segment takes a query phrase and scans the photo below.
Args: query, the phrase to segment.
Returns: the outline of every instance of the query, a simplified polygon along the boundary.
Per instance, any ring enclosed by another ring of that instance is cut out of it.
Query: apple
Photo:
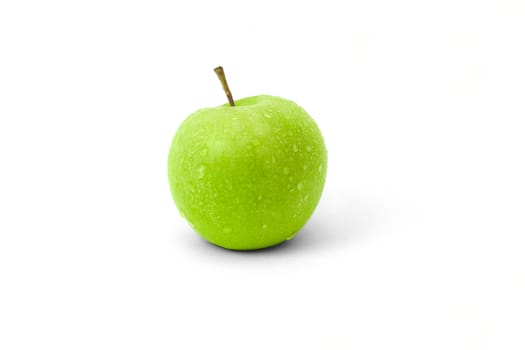
[[[178,128],[169,152],[168,169],[169,180],[172,196],[180,213],[197,233],[210,242],[221,247],[234,250],[254,250],[272,246],[292,238],[306,223],[314,211],[320,199],[324,186],[327,168],[327,152],[322,134],[315,122],[306,111],[293,102],[279,97],[263,95],[233,100],[221,66],[215,69],[223,85],[230,104],[201,109],[190,115]]]

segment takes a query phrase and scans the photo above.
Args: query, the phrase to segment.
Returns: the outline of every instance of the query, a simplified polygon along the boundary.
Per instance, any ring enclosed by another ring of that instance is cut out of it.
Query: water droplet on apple
[[[290,236],[285,239],[288,240],[288,241],[294,238],[296,234],[295,232],[294,234],[293,234]]]
[[[318,167],[319,173],[322,173],[323,167],[322,165],[319,165],[319,169]]]
[[[300,190],[302,190],[304,186],[303,186],[302,182],[299,182],[297,185],[297,189]]]
[[[200,166],[198,169],[198,173],[197,175],[198,179],[202,179],[204,177],[205,171],[205,166]]]
[[[312,147],[311,146],[307,146],[306,149],[309,153],[310,152],[312,151]]]
[[[258,201],[262,200],[262,196],[260,194],[257,198],[257,200],[260,200]]]
[[[268,225],[267,227],[267,224],[263,224],[262,227],[263,229],[267,229]]]
[[[269,114],[267,113],[262,114],[265,116],[263,117],[269,118],[273,117]]]
[[[306,171],[308,167],[307,165],[303,165],[303,170]]]
[[[285,175],[289,174],[289,168],[285,167],[283,170],[283,171]]]

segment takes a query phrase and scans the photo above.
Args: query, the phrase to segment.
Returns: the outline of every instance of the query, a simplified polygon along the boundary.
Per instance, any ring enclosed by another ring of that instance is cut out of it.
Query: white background
[[[525,297],[525,4],[521,0],[369,1],[107,1],[4,1],[0,6],[0,349],[525,349]],[[265,93],[286,97],[302,105],[319,122],[330,154],[325,193],[312,219],[294,240],[273,249],[248,253],[230,252],[205,243],[180,218],[170,196],[167,178],[167,153],[177,126],[194,110],[227,102],[212,68],[223,64],[235,98]]]

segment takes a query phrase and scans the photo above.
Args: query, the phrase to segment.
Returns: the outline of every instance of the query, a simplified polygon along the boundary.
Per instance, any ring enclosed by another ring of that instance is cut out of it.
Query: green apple
[[[231,103],[213,108],[200,109],[188,117],[180,126],[172,142],[168,163],[168,175],[173,198],[178,209],[194,230],[211,243],[228,249],[239,250],[251,250],[269,247],[290,239],[302,228],[315,210],[323,190],[327,167],[327,151],[319,128],[306,111],[293,102],[283,98],[265,95],[250,97],[234,101],[227,86],[222,67],[216,69]]]

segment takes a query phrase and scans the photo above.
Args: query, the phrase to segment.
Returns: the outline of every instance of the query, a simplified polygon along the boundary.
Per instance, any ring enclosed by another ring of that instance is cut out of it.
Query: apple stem
[[[227,82],[223,67],[219,66],[214,69],[214,70],[218,77],[222,85],[224,91],[228,99],[230,106],[234,107],[235,105],[232,95]]]

